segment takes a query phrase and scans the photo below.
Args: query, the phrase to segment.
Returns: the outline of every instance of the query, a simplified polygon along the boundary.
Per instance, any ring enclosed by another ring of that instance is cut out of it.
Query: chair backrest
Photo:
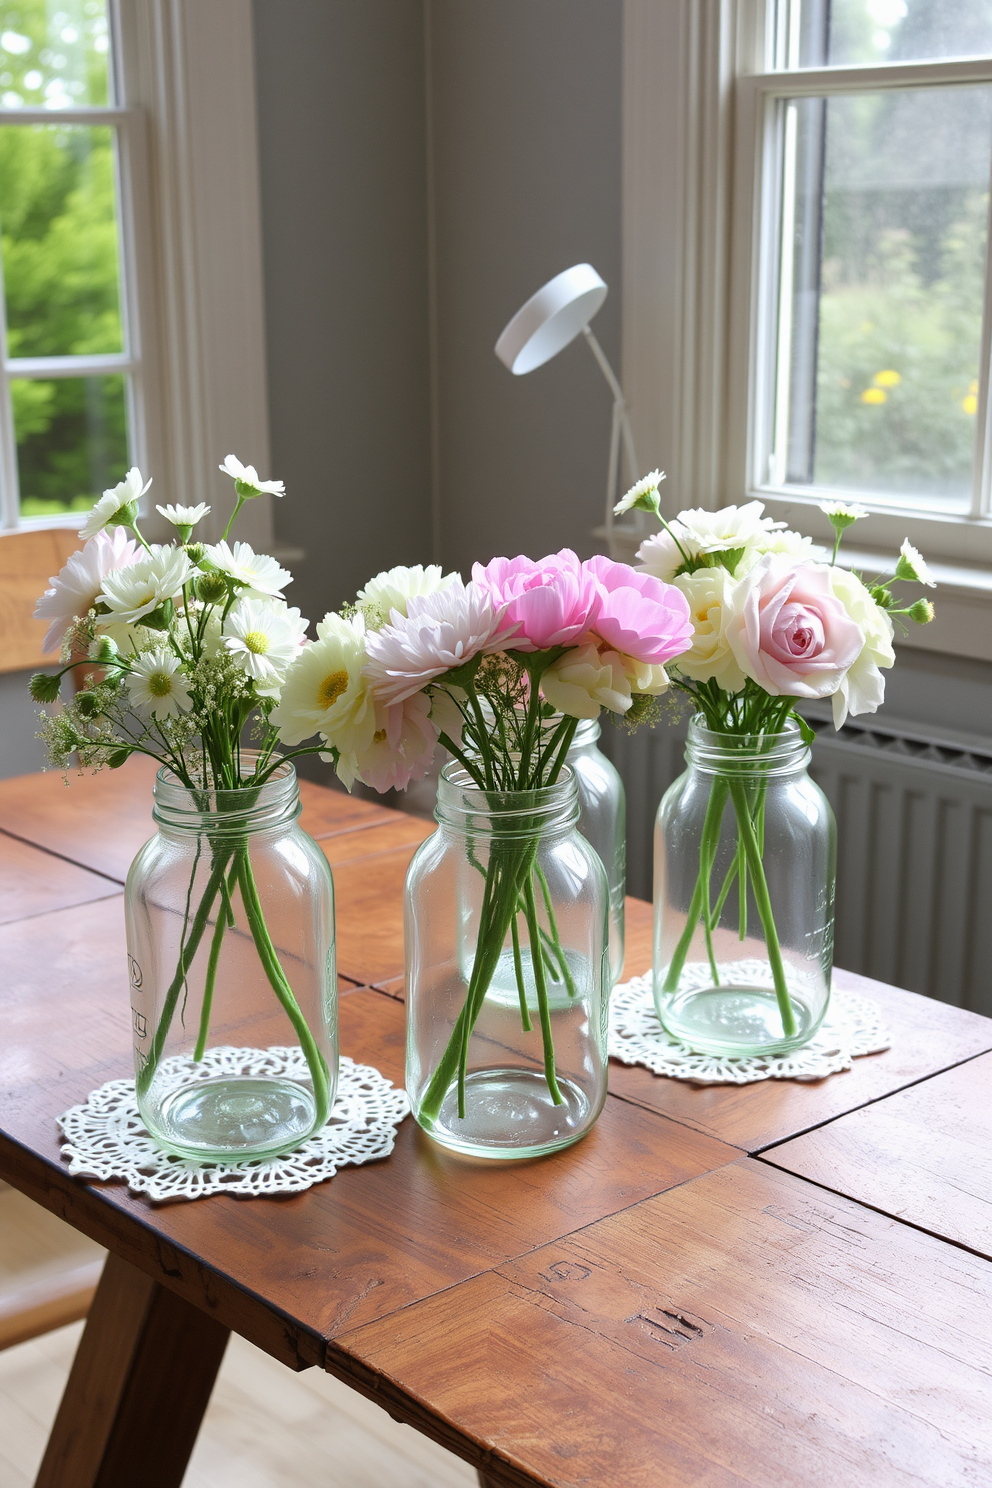
[[[0,634],[3,638],[0,648],[0,672],[20,671],[51,663],[57,653],[45,654],[42,645],[48,622],[34,619],[33,612],[38,598],[49,586],[49,578],[62,568],[70,555],[82,546],[78,528],[53,528],[0,533]]]

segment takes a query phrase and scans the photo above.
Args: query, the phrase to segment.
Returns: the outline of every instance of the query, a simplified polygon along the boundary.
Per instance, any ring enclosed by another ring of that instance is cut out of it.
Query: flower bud
[[[185,549],[188,556],[193,563],[199,565],[206,553],[206,548],[204,544],[200,543],[191,543],[187,542]]]
[[[218,603],[227,597],[228,589],[226,580],[222,574],[218,572],[203,573],[197,578],[195,586],[197,596],[202,602],[211,604]]]
[[[907,613],[909,617],[917,623],[922,624],[930,623],[934,619],[935,613],[934,606],[931,601],[921,598],[908,608]]]
[[[99,636],[89,645],[88,656],[90,660],[103,665],[112,662],[119,653],[119,649],[115,641],[109,636]]]
[[[891,591],[883,585],[875,585],[870,588],[869,592],[871,597],[880,608],[887,609],[892,605],[893,598]]]
[[[41,703],[49,703],[54,701],[58,698],[60,690],[60,676],[37,672],[30,677],[29,686],[30,694],[35,701]]]
[[[75,707],[79,715],[84,718],[91,718],[100,711],[100,700],[94,692],[82,691],[76,696]]]

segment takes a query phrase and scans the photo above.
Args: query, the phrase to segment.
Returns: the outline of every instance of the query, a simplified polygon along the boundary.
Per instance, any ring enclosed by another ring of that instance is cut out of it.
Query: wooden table
[[[111,1251],[37,1482],[47,1488],[177,1488],[231,1328],[295,1369],[325,1368],[479,1468],[482,1483],[730,1488],[734,1485],[984,1485],[992,1482],[992,1173],[992,1021],[838,971],[837,984],[865,990],[885,1004],[893,1047],[824,1082],[697,1088],[616,1064],[605,1111],[590,1137],[551,1159],[502,1165],[466,1162],[434,1146],[407,1120],[388,1161],[350,1170],[300,1196],[246,1201],[225,1197],[157,1207],[118,1184],[86,1184],[67,1177],[54,1118],[104,1080],[131,1072],[121,890],[128,863],[150,829],[150,769],[136,759],[119,772],[63,782],[51,774],[0,782],[0,956],[3,1014],[0,1048],[0,1175]],[[337,886],[342,1051],[403,1081],[401,884],[408,859],[430,824],[305,784],[303,820],[332,861]],[[650,957],[650,908],[630,900],[627,974],[646,970]]]

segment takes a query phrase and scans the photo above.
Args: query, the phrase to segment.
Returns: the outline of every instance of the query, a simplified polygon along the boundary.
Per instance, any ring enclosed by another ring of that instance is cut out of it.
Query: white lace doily
[[[133,1079],[112,1080],[90,1094],[86,1103],[72,1107],[57,1120],[66,1140],[61,1149],[72,1175],[95,1180],[124,1179],[133,1193],[144,1193],[157,1202],[197,1198],[219,1193],[256,1197],[299,1192],[332,1177],[340,1166],[362,1164],[387,1157],[394,1147],[397,1126],[410,1111],[408,1097],[372,1066],[359,1065],[342,1055],[334,1107],[326,1125],[295,1150],[283,1156],[226,1164],[197,1162],[177,1156],[154,1144],[138,1113]],[[208,1050],[197,1069],[203,1078],[244,1071],[247,1064],[257,1074],[260,1054],[266,1071],[304,1079],[308,1072],[301,1049],[277,1046],[265,1051],[224,1047]],[[188,1060],[183,1056],[163,1062],[162,1071],[167,1077],[177,1065],[188,1071]]]
[[[643,1065],[657,1074],[704,1084],[728,1083],[741,1084],[770,1079],[816,1080],[850,1069],[853,1058],[888,1049],[890,1040],[877,1004],[839,988],[833,991],[827,1013],[816,1035],[806,1044],[786,1055],[737,1057],[699,1053],[669,1035],[659,1022],[652,995],[652,974],[648,973],[616,987],[611,998],[609,1055],[624,1063]],[[742,971],[748,971],[747,963],[739,963]]]

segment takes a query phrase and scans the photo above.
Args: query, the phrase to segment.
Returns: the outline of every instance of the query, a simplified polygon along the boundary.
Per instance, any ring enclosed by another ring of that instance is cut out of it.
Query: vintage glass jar
[[[624,786],[616,767],[598,747],[601,728],[598,720],[580,720],[566,759],[576,776],[579,806],[579,830],[597,851],[606,870],[610,901],[609,934],[609,955],[612,985],[619,981],[624,963],[624,940],[626,824]]]
[[[338,1066],[333,887],[327,858],[299,825],[300,801],[295,769],[286,762],[259,789],[189,791],[166,767],[157,771],[153,814],[158,830],[137,855],[128,875],[125,900],[138,1106],[149,1133],[166,1149],[199,1160],[237,1160],[289,1152],[326,1122],[334,1099]]]
[[[416,1120],[439,1144],[476,1157],[533,1157],[570,1144],[588,1132],[603,1106],[607,1085],[607,1017],[610,986],[607,943],[608,887],[600,857],[577,829],[579,815],[575,775],[566,765],[556,785],[520,792],[482,791],[460,765],[452,761],[440,773],[437,803],[438,831],[421,845],[410,866],[406,884],[407,1088]]]
[[[667,1032],[699,1051],[736,1056],[784,1053],[807,1042],[820,1026],[829,1001],[833,947],[835,846],[834,818],[824,794],[806,773],[811,754],[794,720],[779,735],[741,736],[710,732],[699,716],[690,723],[686,751],[687,771],[665,792],[656,817],[654,880],[654,991],[658,1014]]]

